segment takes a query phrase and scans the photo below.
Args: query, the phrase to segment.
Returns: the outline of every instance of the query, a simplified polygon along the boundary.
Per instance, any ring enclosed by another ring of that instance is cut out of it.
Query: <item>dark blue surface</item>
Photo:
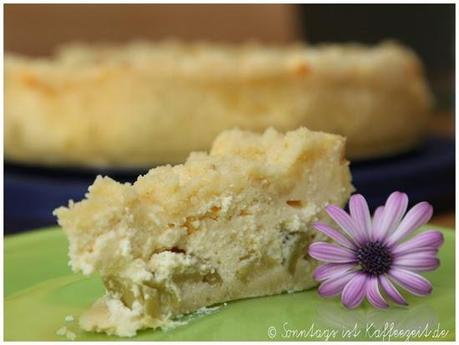
[[[427,200],[433,204],[435,211],[454,209],[455,181],[455,149],[453,140],[447,139],[431,138],[415,151],[395,157],[362,162],[352,162],[351,167],[353,178],[353,183],[359,193],[363,194],[367,199],[372,210],[383,203],[389,194],[395,190],[406,192],[410,198],[410,205],[420,201]],[[5,233],[12,233],[32,229],[43,226],[57,224],[51,211],[57,207],[68,204],[68,199],[81,200],[97,174],[108,175],[119,181],[134,181],[141,172],[145,174],[146,170],[95,170],[75,168],[57,169],[30,167],[9,164],[5,164],[5,207],[4,211],[5,227]]]
[[[364,162],[355,162],[351,164],[351,168],[354,185],[359,193],[363,194],[367,199],[372,210],[383,204],[390,193],[396,190],[407,193],[410,200],[410,206],[421,201],[429,201],[434,207],[434,212],[449,210],[454,210],[455,190],[455,140],[442,138],[430,138],[415,151],[395,157]]]

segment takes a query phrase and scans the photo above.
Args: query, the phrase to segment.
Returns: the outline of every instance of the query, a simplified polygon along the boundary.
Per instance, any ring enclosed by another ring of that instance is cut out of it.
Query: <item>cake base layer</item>
[[[256,271],[257,277],[247,281],[235,280],[225,284],[211,285],[200,282],[185,281],[179,287],[180,300],[173,304],[165,315],[169,313],[175,317],[193,312],[203,307],[211,306],[229,301],[247,298],[273,295],[285,292],[299,291],[314,287],[316,284],[311,277],[311,273],[316,265],[303,260],[295,274],[292,278],[292,273],[282,267],[268,268],[263,271]],[[129,306],[123,302],[123,297],[119,298],[116,292],[109,290],[109,293],[94,303],[92,307],[81,316],[79,324],[82,329],[89,331],[103,332],[123,336],[134,336],[139,329],[163,327],[167,328],[174,324],[174,320],[168,317],[160,319],[153,317],[158,314],[156,300],[150,304],[146,300],[145,307],[152,313],[144,313],[144,307],[140,303]],[[161,290],[151,288],[143,285],[140,289],[143,298],[149,294],[156,297]],[[165,299],[166,294],[160,297]],[[171,296],[167,297],[172,300]]]

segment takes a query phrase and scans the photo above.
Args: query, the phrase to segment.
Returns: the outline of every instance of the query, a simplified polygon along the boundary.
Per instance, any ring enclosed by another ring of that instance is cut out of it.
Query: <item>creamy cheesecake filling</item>
[[[205,306],[246,297],[274,294],[289,291],[301,290],[314,285],[310,274],[315,266],[315,261],[311,261],[307,254],[307,247],[319,234],[311,230],[311,224],[305,221],[305,217],[311,217],[311,211],[306,207],[301,207],[298,199],[293,203],[289,200],[281,205],[274,204],[265,214],[256,214],[257,203],[243,210],[235,208],[231,217],[227,215],[232,204],[224,206],[231,198],[223,197],[221,207],[211,206],[209,215],[189,217],[179,228],[185,227],[187,231],[183,238],[175,238],[174,246],[153,254],[147,262],[139,258],[133,260],[129,259],[120,267],[112,268],[113,272],[108,272],[102,278],[108,294],[102,303],[83,317],[82,325],[91,324],[105,312],[104,320],[112,318],[112,304],[126,311],[133,328],[159,327],[168,324],[171,316],[185,314]],[[265,232],[267,240],[256,245],[244,236],[240,239],[231,237],[216,246],[215,251],[190,250],[188,253],[186,248],[204,248],[203,242],[212,242],[212,237],[224,238],[229,228],[236,229],[240,228],[262,238]],[[118,322],[110,326],[106,324],[96,326],[95,329],[106,330],[115,334],[130,336],[135,334],[135,330],[121,329]],[[289,217],[276,222],[275,209],[286,208]],[[210,229],[207,236],[192,235],[198,226]],[[266,225],[271,223],[275,237],[269,234]],[[217,253],[225,251],[229,259],[225,261]],[[129,248],[119,248],[129,258]],[[120,241],[120,247],[124,247],[127,241]],[[295,284],[291,284],[292,278]]]

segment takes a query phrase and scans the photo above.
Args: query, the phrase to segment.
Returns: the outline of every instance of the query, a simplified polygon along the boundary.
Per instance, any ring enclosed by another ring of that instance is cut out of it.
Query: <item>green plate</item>
[[[376,310],[365,304],[355,310],[347,310],[342,307],[338,298],[325,299],[318,296],[316,289],[297,293],[236,301],[223,305],[206,315],[190,315],[185,318],[186,324],[167,330],[146,330],[138,333],[136,340],[380,340],[455,340],[455,286],[454,231],[443,229],[445,243],[440,251],[441,267],[434,272],[424,274],[434,285],[432,296],[423,298],[408,296],[409,308],[394,306],[387,310]],[[67,265],[67,242],[62,232],[57,227],[5,238],[4,247],[4,291],[5,295],[4,312],[4,328],[5,340],[67,340],[62,336],[56,335],[56,331],[63,326],[75,333],[78,340],[106,340],[123,339],[79,330],[76,321],[64,321],[67,314],[76,317],[105,291],[98,277],[88,278],[72,273]]]

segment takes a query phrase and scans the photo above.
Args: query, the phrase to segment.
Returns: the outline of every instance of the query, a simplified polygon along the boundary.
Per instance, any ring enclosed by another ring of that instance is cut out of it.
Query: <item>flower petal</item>
[[[384,210],[384,206],[378,206],[374,212],[373,217],[373,224],[376,223],[381,220],[381,216],[382,216]]]
[[[408,305],[408,304],[405,299],[395,287],[389,279],[383,275],[382,275],[378,278],[381,285],[387,294],[392,300],[398,304],[403,305]]]
[[[381,294],[378,284],[378,277],[374,276],[373,276],[368,279],[367,285],[367,289],[366,293],[368,301],[374,306],[377,308],[386,308],[389,306],[388,305]]]
[[[429,230],[418,234],[410,240],[406,241],[395,246],[392,251],[394,255],[395,254],[406,253],[415,251],[416,253],[420,250],[429,248],[436,249],[440,247],[443,244],[444,240],[443,234],[441,232],[433,230]]]
[[[343,274],[352,269],[356,265],[352,264],[341,264],[329,263],[320,266],[316,268],[313,274],[313,278],[317,281],[321,281],[326,280],[339,275]]]
[[[420,296],[424,296],[430,294],[432,290],[432,286],[430,282],[426,279],[418,274],[401,268],[393,267],[388,273],[391,278],[400,286],[412,294]]]
[[[420,248],[419,251],[415,252],[404,252],[396,254],[393,254],[393,260],[394,262],[398,262],[398,260],[409,258],[409,259],[416,260],[427,258],[435,258],[438,252],[438,250],[436,249],[430,248],[426,247],[428,248]]]
[[[351,250],[328,243],[324,242],[313,242],[309,247],[309,255],[314,258],[321,261],[333,263],[350,263],[356,261],[355,253]]]
[[[358,230],[357,232],[355,223],[351,217],[342,209],[334,205],[330,205],[326,207],[326,210],[329,215],[340,227],[349,237],[355,239],[356,241],[360,240]]]
[[[383,212],[377,226],[374,230],[375,240],[383,240],[387,235],[392,233],[399,225],[402,218],[406,211],[408,204],[408,197],[405,193],[397,192],[393,192],[388,198],[385,204]]]
[[[339,276],[338,277],[334,277],[325,281],[319,286],[318,291],[321,296],[328,297],[335,296],[341,293],[343,289],[346,285],[358,272],[350,272]]]
[[[371,228],[372,223],[371,222],[371,218],[367,202],[363,196],[359,194],[355,194],[350,198],[349,205],[350,214],[354,221],[356,228],[359,232],[359,236],[363,239],[369,239],[369,235]]]
[[[320,223],[315,223],[314,226],[317,230],[323,233],[334,240],[339,244],[350,249],[355,249],[356,245],[347,237],[338,231],[334,229],[326,224]]]
[[[379,206],[375,211],[373,217],[372,228],[369,235],[370,239],[372,240],[376,239],[374,237],[375,229],[379,228],[379,222],[381,221],[382,213],[383,215],[384,206]]]
[[[361,272],[357,272],[352,278],[345,286],[342,293],[342,302],[344,306],[350,309],[355,308],[360,305],[366,295],[367,275]]]
[[[402,268],[408,270],[420,272],[427,271],[431,271],[436,269],[439,267],[440,263],[439,259],[435,257],[431,257],[411,258],[407,256],[399,258],[394,261],[394,267]]]
[[[401,223],[395,231],[395,232],[391,234],[387,241],[387,245],[392,245],[415,230],[429,221],[432,216],[433,212],[432,206],[426,202],[422,202],[415,205],[406,215]]]

